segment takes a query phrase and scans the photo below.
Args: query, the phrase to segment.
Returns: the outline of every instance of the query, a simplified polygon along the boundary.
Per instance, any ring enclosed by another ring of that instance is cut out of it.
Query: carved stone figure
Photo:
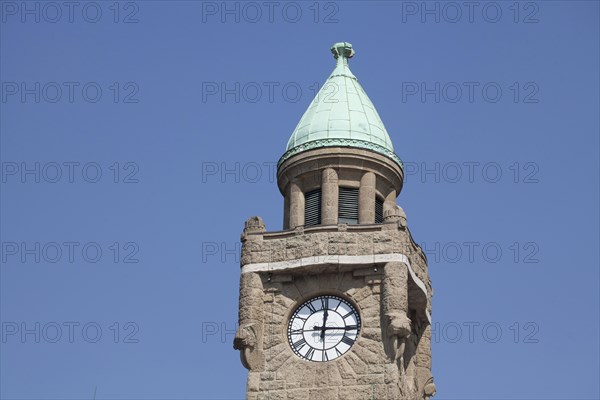
[[[236,332],[233,345],[234,349],[239,350],[242,363],[246,369],[251,369],[252,361],[252,352],[256,350],[257,340],[256,323],[247,323],[239,326]]]
[[[427,400],[431,397],[435,395],[436,391],[436,389],[435,385],[433,381],[433,377],[430,377],[426,383],[424,389],[424,396],[425,400]]]
[[[402,369],[401,372],[403,372],[404,359],[403,359],[407,339],[409,338],[411,330],[411,322],[404,312],[400,312],[396,313],[389,314],[390,321],[388,327],[388,335],[392,341],[392,348],[395,349],[395,359],[399,361],[399,364]]]
[[[263,343],[263,301],[262,302],[263,288],[261,278],[258,274],[251,273],[241,275],[240,282],[240,297],[239,320],[239,326],[236,332],[233,345],[234,349],[240,350],[240,356],[243,366],[250,370],[261,368],[264,357],[262,353]],[[251,247],[253,250],[257,247]]]

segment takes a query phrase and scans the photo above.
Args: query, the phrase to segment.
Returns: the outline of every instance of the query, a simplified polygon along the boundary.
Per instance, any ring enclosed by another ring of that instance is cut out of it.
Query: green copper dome
[[[280,159],[278,165],[294,155],[309,150],[326,147],[350,147],[366,149],[379,153],[389,158],[402,167],[402,162],[394,152],[394,147],[381,119],[371,101],[351,71],[348,66],[348,59],[355,55],[351,43],[343,42],[334,44],[331,50],[337,61],[337,65],[304,114],[288,141],[286,151]]]

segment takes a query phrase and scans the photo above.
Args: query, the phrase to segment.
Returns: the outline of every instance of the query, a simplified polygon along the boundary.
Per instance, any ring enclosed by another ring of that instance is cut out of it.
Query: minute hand
[[[340,327],[320,327],[316,326],[312,329],[315,331],[335,330],[356,330],[358,327],[355,325],[350,325],[342,328]]]

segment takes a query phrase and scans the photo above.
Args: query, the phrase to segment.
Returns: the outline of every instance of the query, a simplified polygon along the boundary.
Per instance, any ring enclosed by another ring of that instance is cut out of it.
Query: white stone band
[[[412,279],[423,292],[425,294],[428,303],[430,301],[425,284],[421,281],[415,273],[408,259],[404,254],[398,253],[388,253],[384,254],[362,255],[353,256],[343,255],[329,255],[306,257],[298,259],[292,260],[269,263],[257,263],[244,265],[241,269],[241,273],[280,271],[298,268],[307,266],[331,264],[346,265],[359,265],[364,264],[371,265],[377,263],[396,262],[400,262],[406,265]],[[431,323],[431,317],[428,310],[425,310],[428,321]]]

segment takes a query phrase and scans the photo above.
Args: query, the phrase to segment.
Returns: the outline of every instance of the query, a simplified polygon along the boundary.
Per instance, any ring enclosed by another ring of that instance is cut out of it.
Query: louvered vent
[[[375,223],[382,223],[384,222],[383,213],[383,201],[378,198],[376,198],[375,207]]]
[[[316,190],[305,193],[305,226],[312,226],[321,224],[321,189]]]
[[[347,188],[339,187],[339,204],[338,221],[339,223],[354,224],[358,224],[358,189],[351,188]]]

